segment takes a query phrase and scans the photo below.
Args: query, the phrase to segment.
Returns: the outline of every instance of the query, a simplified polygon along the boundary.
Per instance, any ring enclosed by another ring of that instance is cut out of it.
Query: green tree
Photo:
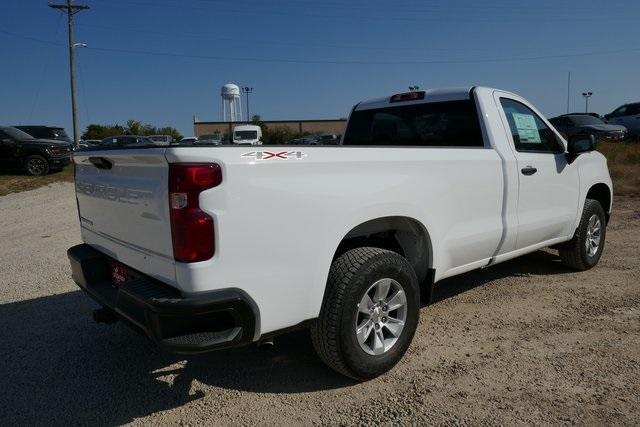
[[[157,134],[165,135],[169,135],[173,137],[174,140],[178,141],[182,139],[183,137],[178,130],[172,127],[164,127],[157,129]]]
[[[117,124],[111,125],[89,124],[85,131],[81,136],[83,140],[90,140],[88,139],[100,140],[108,137],[117,135],[121,135],[125,133],[125,128]]]
[[[280,145],[285,144],[298,136],[299,134],[292,131],[287,127],[280,126],[278,127],[269,128],[266,126],[262,125],[263,139],[263,144],[270,145]]]

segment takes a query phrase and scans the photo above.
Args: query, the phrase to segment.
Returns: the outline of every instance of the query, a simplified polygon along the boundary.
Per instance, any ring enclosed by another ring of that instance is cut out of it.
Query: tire
[[[418,323],[420,303],[420,295],[418,281],[412,267],[404,257],[392,251],[370,247],[362,247],[350,250],[334,260],[330,270],[327,287],[318,320],[311,328],[312,343],[323,362],[339,373],[357,380],[367,380],[378,376],[392,369],[402,357],[410,345]],[[388,282],[386,304],[378,302]],[[361,344],[356,331],[358,326],[362,326],[360,338],[365,338]],[[404,318],[403,326],[397,322]],[[372,299],[365,300],[365,293]]]
[[[49,173],[50,169],[47,159],[42,156],[38,155],[30,155],[25,161],[25,167],[28,173],[33,176],[40,176],[45,175]]]
[[[565,265],[576,270],[582,271],[587,270],[595,266],[598,262],[604,249],[606,234],[606,219],[604,209],[598,201],[591,199],[586,199],[580,222],[572,239],[559,247],[559,254],[562,261]],[[597,239],[597,247],[593,251],[593,242]],[[599,223],[599,233],[595,232],[597,224]],[[589,249],[586,248],[589,241],[591,243]]]

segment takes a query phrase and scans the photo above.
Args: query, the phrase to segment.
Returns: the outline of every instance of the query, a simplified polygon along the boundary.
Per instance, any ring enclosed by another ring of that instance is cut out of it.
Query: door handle
[[[537,172],[537,168],[535,168],[531,166],[527,166],[527,167],[521,169],[522,174],[528,176],[535,174]]]
[[[113,162],[103,157],[89,157],[89,162],[93,164],[96,168],[101,169],[112,169],[113,165]]]

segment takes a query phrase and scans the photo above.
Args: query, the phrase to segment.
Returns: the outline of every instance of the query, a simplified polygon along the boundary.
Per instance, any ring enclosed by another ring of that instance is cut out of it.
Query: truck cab
[[[239,125],[234,127],[233,134],[233,143],[240,145],[262,145],[262,130],[260,126],[254,125]]]

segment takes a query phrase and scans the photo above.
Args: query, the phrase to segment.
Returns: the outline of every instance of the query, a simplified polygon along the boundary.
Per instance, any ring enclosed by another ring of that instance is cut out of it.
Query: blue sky
[[[91,123],[122,123],[131,117],[158,126],[174,126],[187,136],[193,134],[192,115],[204,120],[220,120],[220,85],[229,82],[252,86],[251,114],[260,114],[263,119],[298,119],[346,117],[352,106],[360,100],[406,90],[413,83],[425,88],[464,85],[487,85],[514,91],[526,97],[549,116],[566,112],[567,72],[572,72],[571,110],[584,110],[583,89],[594,92],[589,110],[605,113],[626,102],[640,101],[640,1],[631,0],[479,1],[457,0],[428,1],[329,0],[88,0],[75,2],[92,8],[76,16],[76,41],[87,43],[89,48],[77,50],[80,129]],[[47,0],[5,0],[0,18],[1,85],[0,122],[62,125],[71,133],[71,123],[65,17],[47,6]]]

